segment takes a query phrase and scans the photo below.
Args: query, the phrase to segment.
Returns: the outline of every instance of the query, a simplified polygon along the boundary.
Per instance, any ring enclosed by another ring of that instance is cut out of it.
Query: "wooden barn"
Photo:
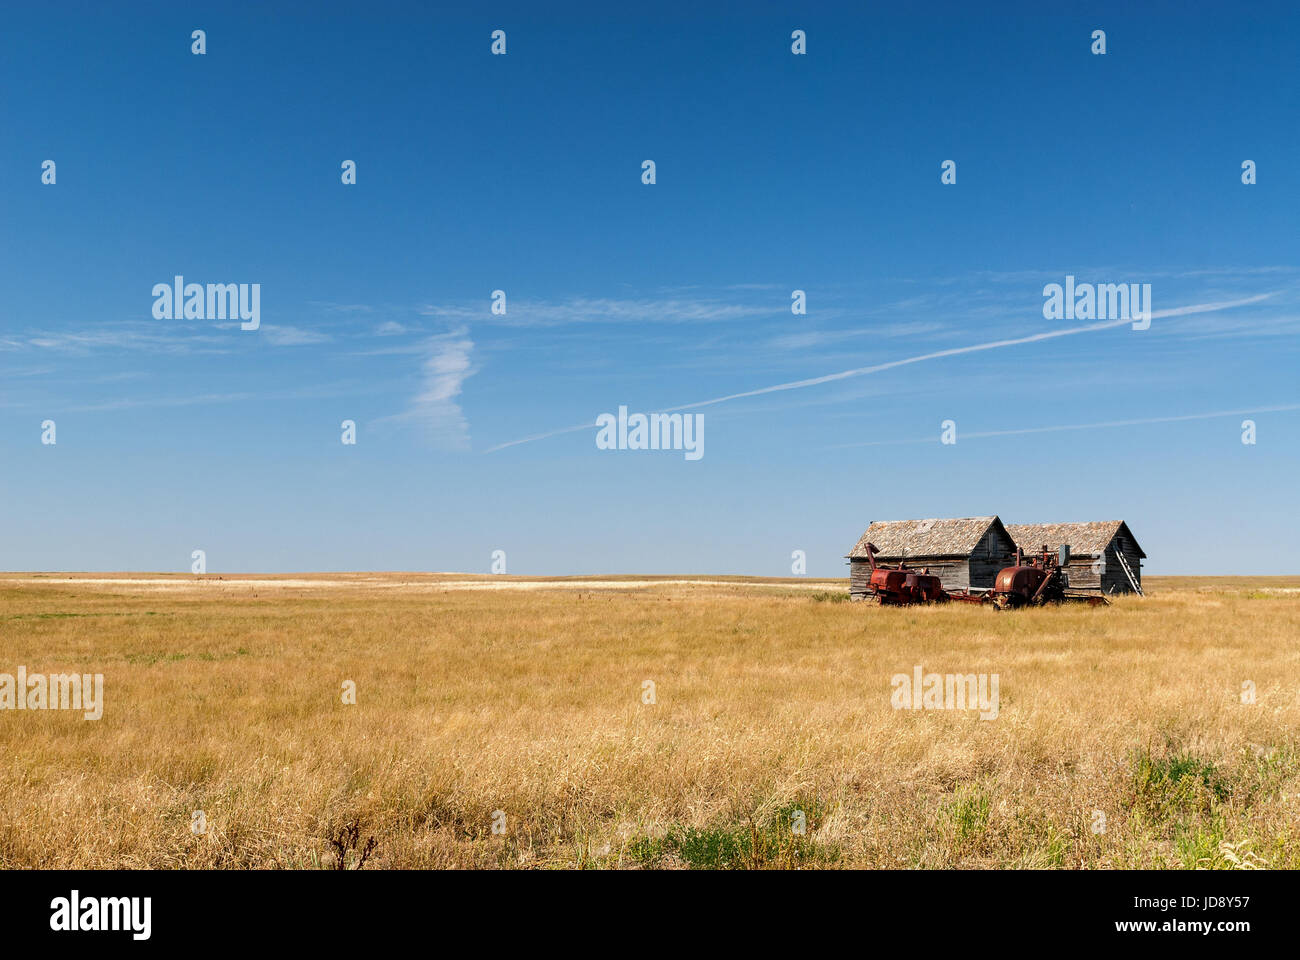
[[[1124,521],[1090,522],[1006,525],[1007,531],[1026,556],[1038,555],[1045,544],[1054,554],[1062,544],[1069,544],[1071,554],[1068,569],[1070,590],[1094,591],[1106,594],[1141,592],[1141,562],[1146,556]]]
[[[881,522],[872,522],[849,554],[851,596],[867,595],[871,569],[865,544],[872,543],[878,549],[876,561],[894,564],[905,561],[909,567],[929,567],[931,573],[939,577],[945,590],[964,590],[970,588],[991,588],[998,571],[1014,562],[1015,543],[997,515],[982,517]]]

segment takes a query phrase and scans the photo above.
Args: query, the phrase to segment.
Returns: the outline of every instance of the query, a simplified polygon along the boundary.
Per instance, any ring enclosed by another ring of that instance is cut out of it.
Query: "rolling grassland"
[[[963,605],[886,609],[845,602],[845,582],[695,577],[534,578],[404,574],[307,575],[270,578],[125,574],[0,574],[0,674],[103,674],[102,718],[86,720],[81,710],[0,709],[0,867],[325,868],[434,868],[967,868],[1300,867],[1300,578],[1148,578],[1148,599],[1007,613]],[[968,709],[895,709],[895,675],[997,675],[997,718]]]

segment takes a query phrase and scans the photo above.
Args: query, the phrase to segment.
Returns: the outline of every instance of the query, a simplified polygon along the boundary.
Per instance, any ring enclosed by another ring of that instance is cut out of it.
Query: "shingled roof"
[[[872,522],[848,555],[849,559],[863,559],[867,557],[866,545],[871,542],[877,549],[879,558],[888,560],[907,557],[969,557],[992,526],[1001,522],[997,516],[952,519],[935,519],[883,522]]]
[[[1137,548],[1140,557],[1145,559],[1146,555],[1123,521],[1099,521],[1095,522],[1082,522],[1035,524],[1010,524],[1005,527],[1015,543],[1027,554],[1036,553],[1046,544],[1051,551],[1056,551],[1063,544],[1069,544],[1073,553],[1099,554],[1104,552],[1122,528]]]

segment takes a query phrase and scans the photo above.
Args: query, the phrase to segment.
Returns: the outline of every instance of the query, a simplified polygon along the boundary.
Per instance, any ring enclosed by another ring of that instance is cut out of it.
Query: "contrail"
[[[936,351],[916,356],[838,372],[817,377],[783,383],[662,409],[655,412],[664,413],[692,409],[766,394],[804,388],[875,373],[903,366],[941,358],[1041,341],[1132,324],[1132,319],[1107,321],[1020,337]],[[1232,301],[1193,305],[1151,312],[1152,319],[1211,312],[1260,302],[1273,294],[1267,293]],[[595,418],[590,422],[530,436],[496,445],[483,452],[490,453],[513,446],[596,427]]]
[[[1300,410],[1300,403],[1284,405],[1182,415],[1076,424],[1058,425],[1002,430],[962,433],[959,439],[983,438],[1027,434],[1151,424],[1209,419],[1214,418]],[[871,441],[833,445],[827,449],[834,449],[887,445],[935,443],[935,437],[916,439]]]

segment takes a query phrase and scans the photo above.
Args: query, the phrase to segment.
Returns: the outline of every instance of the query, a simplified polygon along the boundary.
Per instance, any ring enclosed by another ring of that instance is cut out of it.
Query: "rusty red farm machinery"
[[[878,605],[901,606],[933,603],[960,602],[989,605],[999,610],[1067,603],[1086,603],[1090,605],[1109,605],[1109,600],[1101,595],[1070,592],[1068,578],[1069,546],[1064,544],[1054,555],[1045,544],[1039,556],[1027,559],[1017,547],[1015,564],[999,571],[990,590],[947,591],[938,576],[931,574],[928,566],[917,570],[908,568],[903,561],[895,565],[877,564],[874,556],[879,550],[868,542],[866,550],[872,570],[865,599]]]

